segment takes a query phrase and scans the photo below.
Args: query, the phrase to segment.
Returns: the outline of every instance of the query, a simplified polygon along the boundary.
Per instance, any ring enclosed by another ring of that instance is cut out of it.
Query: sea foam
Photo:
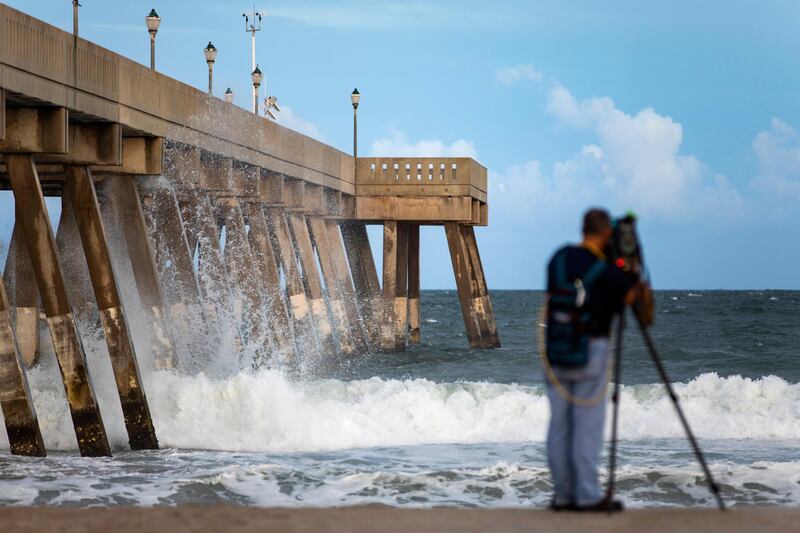
[[[399,380],[375,378],[353,381],[325,379],[295,381],[279,370],[262,370],[216,379],[201,374],[190,376],[163,371],[145,374],[146,390],[161,446],[170,448],[268,452],[315,451],[381,446],[398,446],[422,444],[543,441],[550,410],[542,387],[492,383],[438,383],[424,379]],[[800,440],[800,386],[773,376],[755,379],[706,373],[675,387],[690,422],[699,438]],[[683,437],[683,431],[661,384],[624,386],[621,403],[620,435],[623,440]],[[30,371],[33,394],[47,448],[73,450],[77,448],[63,392],[41,368]],[[125,449],[127,440],[113,380],[102,379],[95,382],[108,384],[97,391],[112,446]],[[0,449],[9,449],[5,432],[0,430]]]

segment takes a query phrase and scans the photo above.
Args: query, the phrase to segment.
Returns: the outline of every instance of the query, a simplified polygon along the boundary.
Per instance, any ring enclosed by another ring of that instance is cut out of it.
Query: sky
[[[590,206],[605,206],[615,214],[635,211],[654,287],[664,289],[800,289],[800,58],[800,2],[793,0],[648,0],[481,1],[267,0],[256,5],[267,14],[257,38],[257,61],[266,75],[266,90],[280,102],[279,122],[352,153],[352,111],[348,94],[357,86],[362,95],[359,111],[359,154],[381,156],[472,156],[489,169],[490,226],[476,231],[490,289],[539,289],[544,283],[544,265],[555,248],[578,239],[581,213]],[[231,86],[237,104],[249,108],[250,41],[241,14],[253,8],[252,3],[209,0],[81,1],[81,36],[140,62],[149,63],[149,40],[143,18],[153,6],[163,19],[157,40],[157,69],[204,90],[208,71],[201,51],[210,39],[219,50],[215,70],[215,94]],[[454,280],[442,227],[422,228],[422,288],[454,288]],[[71,1],[5,0],[7,4],[71,32]],[[369,229],[380,266],[380,226]],[[0,216],[0,240],[10,231],[8,217]],[[9,200],[0,198],[0,212],[8,213]]]

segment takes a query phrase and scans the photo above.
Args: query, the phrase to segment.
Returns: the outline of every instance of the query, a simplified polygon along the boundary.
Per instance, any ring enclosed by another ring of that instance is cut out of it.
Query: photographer
[[[603,498],[597,475],[597,465],[603,437],[608,379],[611,319],[635,302],[642,287],[635,272],[626,272],[607,260],[607,252],[613,233],[611,216],[603,209],[590,209],[583,218],[583,242],[578,246],[567,246],[557,251],[548,265],[547,296],[547,353],[543,358],[551,416],[547,439],[548,460],[553,480],[554,494],[551,504],[552,510],[605,511],[623,510],[622,502]]]

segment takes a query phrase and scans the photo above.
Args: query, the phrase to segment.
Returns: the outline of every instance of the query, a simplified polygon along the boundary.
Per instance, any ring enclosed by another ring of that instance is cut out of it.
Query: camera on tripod
[[[647,279],[642,247],[639,240],[636,225],[637,217],[630,211],[625,216],[615,219],[612,223],[613,233],[605,253],[616,266],[639,282],[635,301],[632,306],[634,312],[640,319],[644,326],[648,327],[653,324],[655,305],[654,298]]]
[[[606,254],[617,267],[634,277],[639,279],[643,266],[642,250],[639,241],[636,229],[636,217],[633,213],[629,213],[622,217],[615,219],[612,223],[613,233]]]

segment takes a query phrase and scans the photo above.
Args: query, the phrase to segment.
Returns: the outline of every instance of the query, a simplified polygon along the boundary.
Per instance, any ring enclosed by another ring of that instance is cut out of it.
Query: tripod
[[[714,496],[720,512],[726,509],[718,488],[708,467],[703,454],[689,425],[663,365],[647,327],[642,320],[640,313],[634,307],[633,312],[651,358],[664,385],[697,459],[702,468],[708,482],[710,490]],[[623,335],[625,324],[625,308],[619,315],[617,327],[616,338],[614,370],[614,388],[612,396],[613,408],[611,444],[609,454],[609,476],[606,494],[606,501],[612,501],[615,489],[615,477],[617,452],[618,418],[620,398],[621,374],[622,369]]]

